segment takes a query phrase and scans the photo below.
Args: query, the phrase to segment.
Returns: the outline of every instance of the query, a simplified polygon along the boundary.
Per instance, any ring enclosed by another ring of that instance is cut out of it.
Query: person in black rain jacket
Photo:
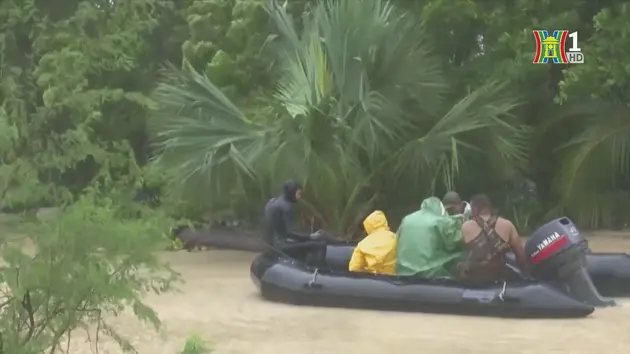
[[[298,182],[291,180],[287,180],[283,185],[283,189],[282,194],[269,200],[265,207],[264,220],[265,227],[264,234],[264,241],[273,248],[278,249],[285,249],[295,247],[303,247],[307,244],[312,244],[318,251],[316,257],[322,258],[321,250],[322,246],[325,251],[325,243],[322,242],[323,234],[320,230],[312,234],[303,233],[295,230],[292,226],[293,222],[293,210],[296,203],[301,198],[302,188]]]

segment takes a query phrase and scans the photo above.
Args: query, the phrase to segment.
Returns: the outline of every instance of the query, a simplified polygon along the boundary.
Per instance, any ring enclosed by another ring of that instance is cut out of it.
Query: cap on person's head
[[[442,200],[442,202],[443,206],[447,209],[458,205],[462,203],[462,201],[458,193],[453,191],[448,191],[444,196]]]

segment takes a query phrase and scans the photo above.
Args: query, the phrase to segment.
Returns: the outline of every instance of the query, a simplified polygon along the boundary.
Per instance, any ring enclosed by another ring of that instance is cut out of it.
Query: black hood
[[[302,189],[301,185],[297,182],[293,180],[289,180],[283,183],[283,197],[287,200],[293,203],[296,202],[296,193],[297,191]]]

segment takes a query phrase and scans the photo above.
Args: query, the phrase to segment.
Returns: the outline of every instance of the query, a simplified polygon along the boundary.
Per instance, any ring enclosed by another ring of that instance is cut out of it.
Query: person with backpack
[[[514,252],[519,267],[523,275],[528,275],[527,259],[522,242],[513,223],[506,219],[493,214],[491,201],[485,194],[478,194],[471,199],[472,219],[465,222],[462,226],[462,238],[466,248],[466,256],[457,266],[457,275],[462,282],[480,285],[497,281],[505,281],[508,275],[509,269],[507,265],[505,256],[507,252]]]

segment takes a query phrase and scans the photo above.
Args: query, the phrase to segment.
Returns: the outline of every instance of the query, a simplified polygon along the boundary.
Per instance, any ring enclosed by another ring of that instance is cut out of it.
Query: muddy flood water
[[[249,266],[254,254],[232,251],[205,251],[189,253],[183,251],[164,255],[188,282],[180,287],[182,293],[148,297],[148,303],[158,311],[166,329],[165,335],[160,336],[125,315],[112,320],[116,327],[127,334],[141,354],[178,354],[188,334],[195,333],[214,343],[215,354],[320,354],[337,353],[341,354],[472,353],[488,354],[497,353],[590,353],[630,353],[630,299],[620,301],[621,307],[598,310],[589,318],[573,320],[517,320],[343,309],[300,307],[266,302],[260,298],[249,276]],[[607,236],[591,240],[592,248],[597,251],[630,252],[630,239]],[[70,353],[90,353],[89,345],[82,340],[75,339],[76,344]],[[98,350],[102,353],[121,353],[112,343],[103,342]]]

